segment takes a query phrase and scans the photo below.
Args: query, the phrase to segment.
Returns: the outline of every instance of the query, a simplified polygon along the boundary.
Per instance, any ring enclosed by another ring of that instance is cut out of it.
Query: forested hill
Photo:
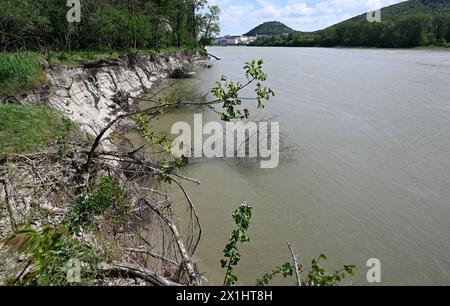
[[[276,21],[272,21],[270,22],[266,22],[256,27],[244,35],[246,36],[267,35],[279,35],[283,34],[292,33],[296,31],[280,22]]]
[[[450,0],[410,0],[381,9],[381,23],[368,23],[365,13],[320,31],[309,33],[292,33],[288,35],[281,35],[261,38],[256,41],[254,45],[275,46],[320,46],[324,47],[343,46],[357,47],[361,46],[372,47],[399,48],[423,46],[450,46]]]
[[[383,18],[395,18],[400,17],[404,15],[422,13],[431,13],[442,12],[440,13],[450,12],[450,0],[411,0],[403,2],[383,8],[381,11]],[[363,14],[349,20],[351,21],[360,20],[366,20],[366,14]]]

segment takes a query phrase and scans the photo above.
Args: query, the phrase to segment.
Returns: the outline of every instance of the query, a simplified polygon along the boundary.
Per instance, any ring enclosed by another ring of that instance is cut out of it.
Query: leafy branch
[[[261,279],[257,279],[256,286],[264,286],[269,284],[276,276],[280,275],[285,278],[296,276],[296,283],[300,286],[337,286],[347,275],[354,275],[355,265],[344,265],[343,268],[336,270],[332,273],[328,272],[323,268],[319,264],[321,260],[327,260],[326,256],[322,254],[317,258],[312,260],[311,266],[306,269],[298,262],[291,245],[287,240],[287,244],[293,258],[293,262],[287,262],[275,268],[269,273],[264,274]],[[225,259],[222,259],[220,263],[222,268],[226,269],[225,279],[223,285],[226,286],[232,286],[236,285],[238,278],[235,272],[234,268],[240,261],[241,255],[237,246],[240,243],[250,242],[248,231],[252,215],[252,207],[243,203],[232,215],[237,227],[232,233],[226,246],[223,252]]]
[[[250,224],[250,220],[252,215],[252,207],[242,204],[232,215],[237,227],[232,233],[229,239],[229,242],[226,246],[224,250],[224,257],[229,259],[222,259],[220,263],[222,268],[226,269],[225,278],[223,284],[225,286],[232,286],[236,284],[238,279],[234,271],[234,267],[239,263],[241,256],[237,244],[242,243],[249,242],[250,240],[248,233],[248,229]]]
[[[67,272],[67,264],[70,259],[75,258],[89,264],[80,271],[83,279],[90,280],[96,277],[98,273],[97,266],[102,259],[96,251],[84,243],[74,238],[64,225],[45,225],[42,229],[38,230],[33,229],[29,224],[20,225],[20,226],[11,236],[2,241],[3,244],[26,258],[26,263],[24,268],[20,274],[14,279],[9,280],[8,283],[12,285],[68,285]]]
[[[275,96],[275,92],[271,88],[263,86],[263,82],[267,81],[267,74],[262,70],[263,60],[246,62],[244,66],[247,82],[243,84],[240,82],[228,81],[226,77],[222,76],[220,81],[217,81],[211,92],[217,97],[219,102],[222,103],[223,112],[219,112],[222,120],[227,122],[236,119],[247,119],[249,116],[249,112],[248,108],[243,108],[241,107],[243,100],[256,100],[258,103],[258,109],[264,108],[263,101],[268,101],[270,98]],[[256,81],[255,98],[244,98],[239,95],[240,92]]]
[[[285,278],[293,276],[293,271],[294,271],[291,263],[286,263],[281,266],[279,266],[274,269],[269,273],[265,274],[262,278],[257,280],[256,282],[256,286],[263,286],[268,285],[271,280],[276,276],[281,274],[284,278]]]
[[[348,275],[354,275],[355,265],[344,265],[344,267],[331,273],[328,272],[319,265],[319,261],[328,259],[322,254],[317,258],[312,260],[311,266],[305,271],[302,265],[296,265],[289,262],[285,263],[281,266],[276,267],[271,273],[266,274],[260,279],[256,280],[256,286],[264,286],[269,284],[274,277],[281,274],[285,278],[292,277],[296,268],[301,273],[306,273],[306,276],[302,279],[300,279],[300,286],[337,286]]]
[[[107,131],[120,121],[127,118],[139,118],[143,115],[147,115],[147,125],[153,119],[159,116],[165,111],[183,106],[205,106],[218,113],[223,121],[230,121],[234,119],[245,119],[249,117],[250,113],[248,109],[241,107],[244,101],[257,101],[257,107],[260,109],[264,107],[264,101],[268,101],[276,94],[271,88],[263,85],[267,79],[267,75],[263,70],[263,60],[257,61],[253,60],[245,63],[244,68],[247,81],[245,83],[230,81],[224,76],[217,82],[211,92],[214,95],[215,99],[203,102],[175,101],[160,99],[155,99],[155,96],[148,98],[133,98],[137,100],[156,103],[156,105],[144,109],[121,114],[109,122],[98,134],[94,141],[88,154],[86,162],[81,170],[87,173],[96,155],[96,152],[101,142]],[[244,89],[255,83],[255,97],[242,97],[240,94]],[[138,123],[138,127],[140,131],[147,131],[151,143],[159,142],[154,135],[148,132],[148,128],[144,127],[143,122]],[[221,113],[215,109],[216,105],[221,105],[223,110]],[[160,144],[168,145],[166,140],[161,140]]]

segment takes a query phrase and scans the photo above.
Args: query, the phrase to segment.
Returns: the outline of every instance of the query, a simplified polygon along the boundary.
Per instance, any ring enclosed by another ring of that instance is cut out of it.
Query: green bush
[[[99,183],[94,188],[90,188],[81,196],[77,199],[73,208],[67,215],[63,223],[67,225],[70,230],[74,232],[79,232],[81,228],[89,223],[91,217],[100,215],[110,208],[118,206],[126,206],[127,204],[125,194],[121,187],[116,179],[110,176],[108,176],[100,179]]]

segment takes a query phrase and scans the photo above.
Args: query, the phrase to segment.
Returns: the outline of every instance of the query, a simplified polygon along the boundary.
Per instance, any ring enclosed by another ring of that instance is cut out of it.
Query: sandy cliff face
[[[130,59],[126,57],[120,58],[99,68],[65,67],[59,66],[45,69],[50,85],[16,98],[21,104],[46,104],[62,112],[71,119],[79,124],[84,131],[95,134],[112,119],[122,112],[124,105],[120,105],[117,96],[127,94],[131,97],[136,97],[151,89],[160,81],[180,71],[193,71],[205,64],[207,59],[199,53],[184,51],[175,51],[161,54],[157,56],[145,55],[138,55],[130,64]],[[130,99],[124,103],[132,103]]]
[[[140,55],[132,59],[125,57],[114,60],[106,60],[86,64],[82,67],[68,67],[56,66],[45,69],[49,85],[36,89],[32,92],[8,99],[11,103],[48,105],[60,111],[79,124],[83,130],[95,135],[112,120],[125,111],[132,102],[132,98],[143,94],[158,84],[161,80],[170,76],[180,77],[206,65],[207,58],[198,53],[179,51],[176,52],[164,53],[158,56]],[[0,166],[9,161],[9,167],[0,167],[0,218],[0,240],[8,236],[18,224],[29,223],[39,229],[47,220],[48,215],[56,225],[75,201],[78,191],[76,175],[80,165],[85,161],[86,156],[82,154],[74,154],[74,156],[65,156],[57,160],[44,154],[38,153],[31,157],[23,156],[0,160]],[[0,245],[0,284],[10,277],[16,277],[25,267],[8,249]],[[128,280],[119,279],[119,285]],[[89,235],[85,233],[82,238],[86,240]]]

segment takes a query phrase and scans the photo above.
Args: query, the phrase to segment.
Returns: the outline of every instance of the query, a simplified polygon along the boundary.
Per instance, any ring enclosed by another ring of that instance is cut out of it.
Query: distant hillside
[[[309,47],[313,46],[330,47],[339,46],[362,47],[407,48],[421,46],[441,46],[450,47],[450,0],[410,0],[386,7],[381,10],[381,22],[369,23],[365,13],[319,31],[306,33],[298,32],[293,32],[288,35],[276,35],[260,38],[252,45],[265,46]]]
[[[450,12],[450,0],[411,0],[392,5],[381,9],[381,17],[389,19],[417,13],[441,13]],[[366,14],[362,14],[345,21],[339,24],[351,21],[357,21],[366,20]]]
[[[283,34],[297,32],[284,24],[280,22],[274,21],[270,21],[272,22],[266,22],[256,27],[244,35],[246,36],[267,35],[279,35]]]

